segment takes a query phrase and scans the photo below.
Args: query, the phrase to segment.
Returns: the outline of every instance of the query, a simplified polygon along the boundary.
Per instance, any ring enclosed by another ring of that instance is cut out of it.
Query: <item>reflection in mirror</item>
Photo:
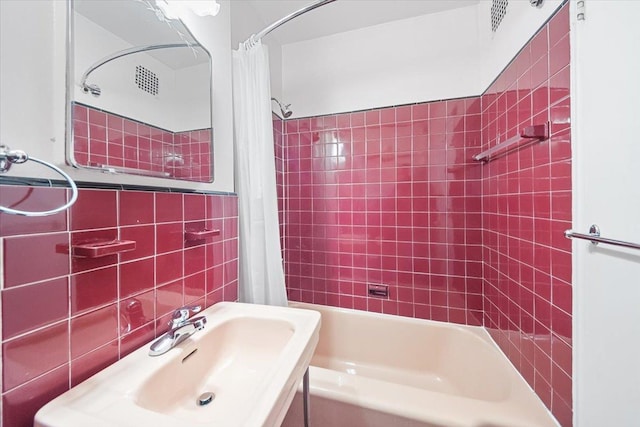
[[[67,159],[76,167],[95,169],[112,173],[125,173],[212,183],[213,177],[211,110],[211,57],[179,20],[167,18],[153,1],[139,0],[69,0],[70,46],[69,70],[70,135],[67,139]]]

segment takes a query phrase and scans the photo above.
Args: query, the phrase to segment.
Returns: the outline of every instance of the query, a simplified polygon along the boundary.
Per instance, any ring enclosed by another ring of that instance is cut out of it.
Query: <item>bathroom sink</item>
[[[184,425],[195,426],[280,426],[316,347],[320,325],[320,315],[316,311],[237,303],[218,303],[200,314],[207,317],[206,327],[163,355],[150,358],[148,344],[50,402],[36,414],[35,427],[112,426],[139,426],[143,425],[166,426]]]

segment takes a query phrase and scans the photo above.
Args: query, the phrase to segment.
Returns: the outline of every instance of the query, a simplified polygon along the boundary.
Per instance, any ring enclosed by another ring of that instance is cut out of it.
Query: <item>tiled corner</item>
[[[175,133],[90,107],[75,103],[73,107],[74,158],[80,165],[96,167],[106,166],[130,168],[148,172],[162,172],[171,177],[201,182],[211,182],[212,173],[211,164],[211,149],[212,135],[210,129],[197,129]]]
[[[562,232],[571,227],[571,151],[569,77],[568,5],[565,5],[539,32],[482,97],[483,149],[491,146],[516,132],[521,126],[550,122],[552,138],[490,162],[483,169],[483,182],[484,296],[485,324],[501,347],[562,425],[571,425],[572,322],[571,245]],[[526,75],[531,75],[531,86],[521,90],[519,81]],[[530,61],[524,61],[519,58],[526,53],[530,53]],[[510,127],[512,117],[517,118]]]

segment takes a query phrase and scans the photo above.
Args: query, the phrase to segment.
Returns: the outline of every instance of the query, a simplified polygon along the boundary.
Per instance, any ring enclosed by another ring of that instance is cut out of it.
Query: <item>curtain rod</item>
[[[301,9],[286,16],[268,26],[261,31],[256,34],[252,35],[247,41],[247,42],[259,40],[277,28],[289,21],[305,13],[315,9],[329,3],[336,1],[337,0],[319,0],[315,2],[306,6]]]

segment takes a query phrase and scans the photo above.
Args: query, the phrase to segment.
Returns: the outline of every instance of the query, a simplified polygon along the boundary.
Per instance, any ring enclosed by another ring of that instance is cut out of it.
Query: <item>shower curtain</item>
[[[287,304],[280,240],[271,105],[269,66],[267,48],[258,40],[252,47],[242,43],[238,50],[233,52],[234,130],[235,130],[236,180],[239,199],[239,270],[239,300],[243,302],[283,306]]]

